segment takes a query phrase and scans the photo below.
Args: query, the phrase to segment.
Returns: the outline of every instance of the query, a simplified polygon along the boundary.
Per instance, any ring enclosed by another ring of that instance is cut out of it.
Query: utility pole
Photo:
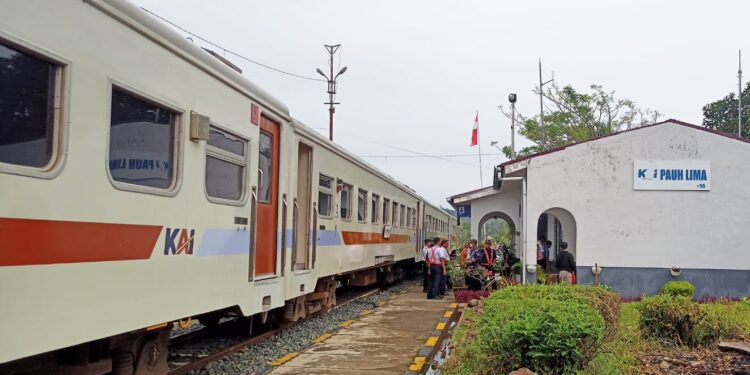
[[[507,96],[511,104],[511,160],[515,159],[515,146],[514,142],[515,128],[515,104],[517,100],[516,94],[512,93]]]
[[[546,147],[546,137],[544,125],[543,110],[543,86],[546,84],[554,81],[554,74],[553,78],[543,83],[542,74],[542,66],[541,59],[539,59],[539,88],[540,110],[540,128],[541,132],[542,142],[541,146],[543,151]]]
[[[741,129],[742,129],[742,90],[742,79],[741,56],[741,50],[739,50],[739,58],[738,81],[738,133],[738,137],[742,137]]]
[[[336,94],[336,86],[337,78],[347,70],[347,66],[343,67],[334,77],[334,55],[342,45],[338,44],[336,45],[324,45],[329,54],[329,58],[330,75],[327,75],[320,69],[315,70],[326,79],[328,84],[327,92],[329,95],[329,102],[323,104],[329,105],[329,140],[333,143],[333,119],[335,111],[334,105],[341,103],[333,102]]]

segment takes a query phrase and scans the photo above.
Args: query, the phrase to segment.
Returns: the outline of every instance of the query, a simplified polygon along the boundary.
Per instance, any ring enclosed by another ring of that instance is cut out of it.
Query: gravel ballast
[[[365,311],[377,307],[378,303],[386,300],[403,289],[413,285],[415,281],[402,281],[387,289],[366,297],[351,302],[318,316],[298,322],[266,340],[249,346],[243,351],[224,358],[219,361],[211,363],[204,369],[194,371],[193,374],[228,374],[257,375],[264,374],[272,369],[271,362],[288,353],[301,351],[310,346],[312,341],[321,335],[340,329],[340,324],[348,320],[355,320]],[[235,339],[227,338],[217,338],[181,349],[177,356],[207,355],[232,344]]]

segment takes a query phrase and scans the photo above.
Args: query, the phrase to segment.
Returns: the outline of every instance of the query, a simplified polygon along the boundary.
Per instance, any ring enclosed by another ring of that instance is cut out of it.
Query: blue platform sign
[[[457,209],[458,217],[461,218],[470,218],[471,216],[471,206],[466,205],[468,206],[458,206]]]
[[[633,186],[634,190],[676,190],[711,191],[711,170],[710,161],[706,160],[701,160],[689,159],[687,160],[634,160],[633,177]]]

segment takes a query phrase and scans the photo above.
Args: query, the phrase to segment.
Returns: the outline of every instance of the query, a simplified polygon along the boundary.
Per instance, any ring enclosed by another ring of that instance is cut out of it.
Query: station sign
[[[670,190],[693,191],[710,191],[711,187],[711,178],[710,161],[706,160],[684,159],[686,160],[634,160],[633,177],[633,190]]]
[[[460,218],[471,218],[471,207],[472,206],[468,205],[457,206],[457,216]]]

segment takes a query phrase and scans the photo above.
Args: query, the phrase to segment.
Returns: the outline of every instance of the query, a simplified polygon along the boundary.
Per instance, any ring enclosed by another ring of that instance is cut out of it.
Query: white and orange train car
[[[335,286],[348,283],[361,286],[394,279],[418,259],[423,236],[450,237],[454,219],[402,184],[291,118],[285,105],[248,81],[237,71],[123,0],[70,0],[48,1],[4,0],[0,12],[0,338],[0,373],[30,373],[145,374],[166,372],[166,347],[172,322],[193,317],[210,324],[227,312],[264,321],[276,314],[293,321],[335,302]]]

